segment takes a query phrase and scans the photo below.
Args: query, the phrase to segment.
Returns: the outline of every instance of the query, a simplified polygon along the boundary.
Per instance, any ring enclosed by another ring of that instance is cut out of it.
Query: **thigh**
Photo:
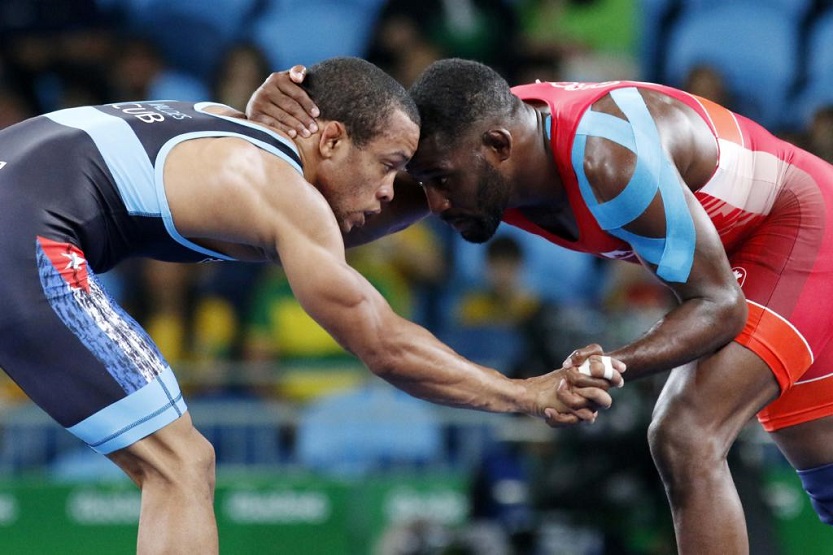
[[[11,242],[6,237],[0,250],[6,257],[0,267],[0,293],[13,300],[0,315],[0,366],[35,402],[58,422],[99,452],[106,453],[123,447],[157,430],[182,415],[185,407],[175,376],[147,334],[108,296],[87,264],[84,253],[71,243],[38,237]]]
[[[818,419],[778,430],[770,433],[771,437],[794,468],[801,470],[815,468],[833,463],[833,416],[827,416]]]
[[[732,341],[712,355],[705,357],[696,363],[677,368],[671,372],[656,405],[655,418],[670,419],[695,434],[704,431],[709,432],[709,438],[723,437],[728,442],[732,442],[744,425],[763,407],[778,396],[779,390],[778,384],[766,363],[753,352]]]
[[[743,244],[733,252],[730,260],[748,301],[749,315],[745,329],[735,340],[758,354],[767,364],[778,381],[781,397],[759,413],[758,418],[768,432],[833,415],[833,327],[830,316],[833,312],[833,228],[833,195],[818,184],[832,177],[829,165],[816,171],[800,171],[795,168],[788,169],[790,195],[781,195],[772,212]]]

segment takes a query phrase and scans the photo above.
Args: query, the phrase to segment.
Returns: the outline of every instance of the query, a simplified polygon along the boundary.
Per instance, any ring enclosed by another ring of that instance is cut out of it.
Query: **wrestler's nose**
[[[446,195],[432,187],[426,185],[425,190],[431,212],[435,214],[439,214],[446,210],[450,207],[450,201]]]

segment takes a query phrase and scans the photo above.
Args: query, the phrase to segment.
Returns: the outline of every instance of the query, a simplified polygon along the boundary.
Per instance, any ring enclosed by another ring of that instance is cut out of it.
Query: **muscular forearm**
[[[733,340],[742,329],[746,320],[746,304],[740,299],[720,304],[710,301],[698,299],[684,302],[669,313],[640,338],[607,354],[624,361],[629,368],[628,375],[630,380],[666,371],[698,359],[715,351]]]
[[[366,363],[373,372],[395,386],[418,398],[443,405],[502,413],[515,412],[539,416],[532,393],[524,385],[523,380],[512,380],[495,370],[475,364],[460,356],[439,341],[425,329],[397,317],[396,322],[388,332],[379,352],[374,355],[365,355]]]
[[[360,358],[374,373],[413,396],[443,405],[495,412],[516,412],[544,418],[550,426],[561,426],[594,419],[596,409],[609,407],[612,400],[606,390],[611,385],[621,385],[624,366],[617,361],[617,371],[611,378],[603,364],[596,361],[595,373],[588,375],[576,369],[559,369],[544,375],[522,380],[510,379],[495,370],[470,362],[436,339],[429,331],[396,315],[381,295],[376,291],[354,270],[345,264],[331,265],[330,271],[307,274],[305,280],[290,280],[299,299],[306,310],[348,350]]]

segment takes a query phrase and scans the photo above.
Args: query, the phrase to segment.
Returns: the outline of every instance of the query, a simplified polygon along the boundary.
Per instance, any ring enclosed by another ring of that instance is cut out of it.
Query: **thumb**
[[[291,80],[296,83],[301,83],[304,79],[306,74],[307,68],[302,65],[294,65],[289,71],[289,75]]]

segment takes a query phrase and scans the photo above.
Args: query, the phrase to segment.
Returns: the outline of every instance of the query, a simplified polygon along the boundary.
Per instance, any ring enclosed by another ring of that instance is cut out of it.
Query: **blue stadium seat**
[[[811,80],[807,85],[797,96],[795,100],[792,112],[795,118],[794,127],[799,130],[806,129],[810,124],[814,115],[819,109],[829,106],[833,106],[833,76],[824,76]]]
[[[767,8],[774,8],[793,21],[797,18],[804,18],[815,6],[815,0],[756,0],[755,5]],[[727,0],[679,0],[685,10],[690,11],[707,10],[727,4]]]
[[[208,3],[204,0],[107,0],[111,4],[121,4],[121,9],[125,10],[130,19],[137,21],[169,26],[176,29],[182,27],[189,21],[194,19],[208,23],[218,30],[219,37],[226,41],[241,39],[244,27],[256,13],[260,0],[212,0]],[[166,19],[168,13],[176,13],[186,17],[182,21]],[[198,45],[191,45],[192,49]]]
[[[710,65],[722,73],[737,103],[734,108],[741,114],[752,118],[776,131],[783,125],[788,114],[788,105],[799,75],[800,61],[800,37],[798,22],[790,23],[779,9],[754,2],[739,1],[724,3],[713,8],[682,13],[669,38],[664,79],[673,86],[681,87],[690,71],[699,64]]]
[[[166,60],[175,68],[194,75],[208,82],[212,79],[215,68],[225,51],[237,41],[242,39],[244,30],[256,8],[258,0],[213,0],[209,4],[203,0],[145,0],[140,2],[133,0],[128,14],[130,27],[136,32],[153,40],[161,50]]]
[[[444,459],[444,448],[441,424],[432,406],[386,384],[371,384],[351,391],[327,396],[310,403],[301,413],[296,432],[296,448],[297,462],[308,469],[335,475],[356,476],[375,471],[405,468],[409,469],[442,463]]]
[[[807,53],[808,59],[807,68],[810,78],[828,78],[833,77],[833,7],[825,12],[812,23],[808,32],[808,46]]]
[[[382,3],[380,0],[278,0],[271,3],[252,24],[249,33],[250,39],[264,51],[273,69],[284,69],[296,64],[310,65],[334,56],[363,56],[366,51],[377,15]]]
[[[670,25],[680,8],[683,0],[640,0],[638,9],[641,30],[640,34],[639,53],[640,79],[651,82],[661,81],[661,71],[664,66],[665,46]]]
[[[801,126],[806,127],[810,122],[814,112],[823,106],[833,105],[833,8],[830,8],[814,21],[808,29],[806,54],[807,58],[805,86],[797,96],[794,110]]]

